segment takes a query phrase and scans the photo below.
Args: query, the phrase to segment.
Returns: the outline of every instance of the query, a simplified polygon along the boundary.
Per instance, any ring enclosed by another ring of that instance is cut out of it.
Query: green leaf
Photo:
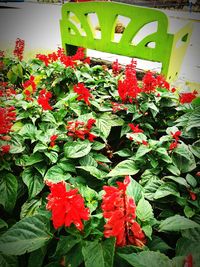
[[[59,241],[58,241],[55,253],[53,256],[59,259],[70,251],[76,244],[80,242],[80,238],[76,238],[71,236],[72,235],[68,236],[62,236],[62,234],[59,238]]]
[[[92,149],[94,150],[98,150],[96,151],[103,149],[105,146],[105,144],[97,141],[94,141],[92,144]]]
[[[66,255],[65,258],[64,256],[66,266],[74,267],[78,267],[81,266],[82,261],[83,263],[82,247],[81,243],[77,243]],[[59,266],[58,267],[61,265],[59,263]],[[53,265],[52,267],[54,267]]]
[[[200,140],[198,140],[191,145],[189,145],[189,148],[192,153],[197,157],[200,158]]]
[[[32,199],[27,201],[22,205],[20,215],[20,219],[22,219],[26,217],[30,217],[35,215],[38,214],[39,210],[40,206],[41,208],[42,203],[42,199],[41,198],[39,199]]]
[[[38,266],[36,267],[41,267],[43,266],[43,262],[47,251],[47,246],[44,246],[30,253],[30,255],[28,261],[28,266],[26,267],[33,267]]]
[[[184,172],[189,172],[196,168],[196,164],[195,159],[193,155],[189,149],[188,150],[188,146],[182,143],[181,145],[180,143],[176,149],[175,148],[172,155],[172,159],[174,163],[179,169],[181,172],[186,173]]]
[[[41,175],[34,167],[27,167],[22,173],[22,177],[23,181],[26,185],[28,188],[29,199],[34,197],[40,193],[44,187],[43,177]]]
[[[166,149],[164,148],[160,148],[162,147],[158,148],[157,147],[156,152],[157,152],[159,157],[164,161],[168,163],[172,163],[172,159],[171,158],[168,154]]]
[[[108,177],[118,176],[133,175],[134,175],[139,172],[139,170],[135,163],[133,162],[135,161],[129,160],[125,160],[123,161],[122,161],[113,168],[110,173],[107,174]]]
[[[153,214],[153,210],[149,202],[143,198],[141,198],[138,203],[136,210],[136,212],[138,219],[142,221],[142,222],[147,221],[153,218],[154,217]]]
[[[7,78],[11,81],[12,85],[13,83],[14,85],[17,80],[17,75],[10,69],[7,73]]]
[[[17,255],[21,255],[26,253],[31,252],[42,247],[47,244],[47,242],[51,239],[51,235],[48,230],[47,227],[47,221],[45,221],[45,217],[37,215],[37,216],[28,217],[21,220],[14,225],[6,232],[0,237],[0,251],[5,254]]]
[[[11,143],[11,148],[9,152],[12,154],[16,154],[21,153],[25,150],[25,146],[23,146],[23,139],[19,136],[12,136]]]
[[[165,176],[164,175],[163,180],[167,179],[172,180],[177,183],[186,187],[187,189],[189,186],[185,179],[181,177],[171,176]]]
[[[156,191],[154,195],[154,199],[159,199],[165,197],[169,195],[173,195],[179,197],[180,195],[180,193],[179,193],[177,188],[175,184],[169,183],[165,183],[161,185]]]
[[[13,174],[6,172],[1,172],[0,175],[0,204],[2,204],[6,211],[11,212],[13,209],[15,205],[17,197],[18,183],[16,178]]]
[[[82,157],[86,155],[90,152],[91,148],[91,143],[88,143],[90,142],[86,140],[84,141],[79,141],[67,142],[64,146],[64,153],[66,158],[78,158]]]
[[[105,176],[106,178],[107,173],[96,168],[97,167],[91,166],[81,166],[76,168],[82,169],[90,173],[90,175],[94,176],[96,178],[102,180]]]
[[[200,227],[196,227],[198,228],[192,228],[185,230],[181,232],[182,236],[189,239],[194,242],[200,242]]]
[[[82,166],[92,166],[97,167],[98,165],[96,161],[90,154],[90,153],[80,159],[79,162]]]
[[[171,261],[168,257],[163,254],[159,253],[161,252],[148,251],[144,251],[139,253],[126,254],[122,254],[118,253],[119,256],[128,262],[131,266],[136,267],[156,267],[160,266],[165,267],[172,267],[171,262]]]
[[[184,213],[187,218],[190,218],[194,216],[195,215],[195,211],[190,207],[186,205],[184,208]]]
[[[8,228],[8,225],[5,221],[0,218],[0,229],[5,228],[5,227]]]
[[[17,161],[16,159],[17,165],[24,166],[30,166],[36,163],[40,162],[44,160],[44,156],[41,153],[37,152],[36,153],[29,155],[31,156],[26,155],[22,155]]]
[[[134,179],[130,178],[130,182],[127,187],[126,192],[127,195],[134,198],[136,205],[141,198],[142,198],[143,194],[144,191],[142,186],[137,182]]]
[[[96,161],[102,162],[109,163],[111,162],[108,157],[104,156],[103,154],[97,153],[96,154],[94,151],[93,156]]]
[[[182,255],[186,256],[190,254],[194,255],[193,256],[194,264],[195,262],[194,256],[199,255],[199,250],[200,248],[199,241],[193,241],[188,238],[183,237],[178,240],[176,246],[176,255],[178,256],[182,256]],[[195,266],[197,265],[193,265]],[[199,264],[199,261],[198,262]],[[198,267],[198,264],[197,266]]]
[[[5,267],[16,267],[20,266],[18,264],[18,260],[17,256],[9,255],[1,254],[0,252],[0,266]]]
[[[162,221],[159,226],[159,230],[160,232],[171,231],[179,231],[191,228],[200,227],[200,225],[193,221],[183,216],[178,215],[174,215],[174,216],[168,218]]]
[[[152,150],[153,149],[149,147],[144,145],[140,145],[136,153],[135,158],[137,159],[142,157],[146,154]]]
[[[114,152],[114,154],[116,154],[120,156],[121,157],[130,157],[131,155],[131,150],[127,148],[123,148],[125,149],[122,149],[118,151]]]
[[[166,167],[172,174],[179,176],[180,175],[180,171],[177,167],[176,165],[170,164]]]
[[[172,249],[172,247],[171,247],[164,241],[159,237],[157,236],[153,236],[152,240],[148,242],[148,246],[150,250],[157,251],[159,250],[160,252],[164,252],[170,249]]]
[[[57,153],[54,151],[49,151],[51,152],[45,151],[44,154],[50,159],[51,163],[56,163],[58,159],[58,153]]]
[[[67,180],[72,176],[70,174],[65,172],[62,168],[57,165],[56,165],[54,166],[49,169],[48,170],[44,178],[44,180],[46,180],[50,181],[54,183],[56,183]]]
[[[186,179],[188,183],[189,184],[193,187],[196,187],[197,186],[197,182],[195,178],[190,174],[187,174],[186,177]]]
[[[35,126],[32,124],[25,124],[21,129],[19,132],[19,135],[23,136],[24,139],[31,139],[32,141],[36,140],[37,130],[36,126]]]
[[[90,241],[85,241],[83,244],[82,251],[85,263],[85,267],[111,267],[113,266],[113,262],[115,247],[115,240],[114,238],[110,238],[100,242],[98,240]]]

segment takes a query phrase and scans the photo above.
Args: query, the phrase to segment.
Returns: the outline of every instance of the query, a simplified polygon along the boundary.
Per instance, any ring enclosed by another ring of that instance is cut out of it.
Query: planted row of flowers
[[[27,62],[23,61],[24,40],[17,39],[13,57],[8,57],[1,51],[0,58],[1,75],[0,80],[0,180],[0,208],[2,216],[0,222],[0,261],[5,266],[69,266],[76,267],[83,266],[90,267],[115,266],[119,267],[192,266],[199,266],[200,216],[199,188],[200,180],[199,164],[200,152],[200,105],[200,101],[197,92],[180,93],[174,88],[160,75],[147,71],[141,81],[137,79],[136,62],[133,60],[123,69],[116,59],[111,69],[103,65],[90,66],[90,59],[85,57],[83,48],[79,48],[74,56],[66,56],[62,48],[48,55],[38,55]]]

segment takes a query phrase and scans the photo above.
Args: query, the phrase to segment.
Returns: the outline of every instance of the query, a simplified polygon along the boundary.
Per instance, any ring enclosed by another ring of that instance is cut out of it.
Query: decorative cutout
[[[114,31],[113,39],[111,41],[118,43],[119,43],[124,32],[126,28],[131,20],[130,18],[125,16],[117,15],[116,18],[113,29]]]
[[[137,33],[133,38],[131,42],[132,45],[137,46],[143,39],[149,35],[153,34],[153,33],[157,32],[158,28],[158,21],[154,21],[149,23],[148,23],[143,26]],[[156,42],[151,41],[153,42],[147,42],[149,43],[145,45],[150,48],[155,48],[156,44],[152,44]],[[154,47],[150,47],[153,45]]]
[[[81,23],[79,19],[73,12],[69,12],[68,14],[68,18],[69,22],[73,24],[81,36],[86,36],[86,33],[84,29],[82,28]],[[71,28],[69,28],[70,33],[74,35],[75,35],[75,30]]]
[[[98,17],[96,13],[88,13],[87,16],[87,20],[89,25],[94,38],[97,39],[101,39],[101,30]]]
[[[180,46],[184,44],[183,43],[187,42],[188,37],[188,33],[186,34],[181,38],[177,41],[176,46],[176,48],[182,47]]]

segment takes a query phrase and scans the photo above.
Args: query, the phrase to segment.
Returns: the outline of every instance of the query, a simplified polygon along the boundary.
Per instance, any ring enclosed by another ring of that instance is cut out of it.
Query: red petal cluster
[[[79,95],[77,98],[77,100],[84,100],[87,105],[90,105],[89,98],[92,98],[92,96],[89,91],[90,90],[86,88],[83,83],[79,83],[76,85],[74,85],[73,89],[75,90],[73,91]]]
[[[130,123],[128,124],[131,129],[133,132],[134,133],[143,133],[143,130],[139,128],[139,124],[138,124],[135,126],[134,124]]]
[[[16,93],[16,92],[14,88],[10,86],[9,85],[7,82],[0,82],[0,97],[5,97],[7,99],[17,94]]]
[[[19,38],[17,38],[15,44],[15,48],[13,52],[14,56],[15,56],[21,61],[23,59],[23,55],[25,43],[24,40],[23,40]]]
[[[142,80],[143,84],[142,89],[143,92],[148,93],[155,92],[157,88],[165,88],[169,90],[170,89],[170,85],[169,84],[162,75],[155,76],[155,74],[150,71],[147,71],[144,76]]]
[[[116,237],[116,246],[123,246],[132,244],[138,246],[142,247],[146,243],[146,239],[144,234],[140,226],[136,221],[136,206],[134,200],[130,197],[126,195],[126,191],[127,187],[130,182],[130,178],[127,176],[123,182],[117,182],[118,187],[110,186],[104,186],[105,195],[103,197],[102,205],[103,215],[107,222],[104,226],[104,236],[107,238],[112,237]]]
[[[112,64],[112,72],[114,76],[117,76],[121,70],[122,68],[122,67],[119,63],[117,58],[116,61],[115,60]]]
[[[16,120],[16,114],[15,109],[12,105],[12,107],[6,107],[4,108],[0,107],[0,134],[8,134],[10,131],[14,121]]]
[[[52,135],[50,138],[50,145],[52,148],[55,144],[56,139],[57,141],[58,136],[59,135]]]
[[[112,109],[114,113],[118,112],[116,111],[127,110],[127,106],[126,108],[125,105],[118,103],[113,102],[111,103],[112,105]]]
[[[181,104],[189,103],[193,102],[191,101],[197,97],[197,93],[198,92],[194,91],[190,93],[181,93],[180,95],[180,99],[179,99]]]
[[[24,93],[26,96],[26,100],[31,101],[33,100],[32,96],[36,91],[36,85],[35,80],[34,82],[35,77],[31,75],[29,79],[30,80],[25,81],[22,85],[24,89]]]
[[[47,184],[50,188],[51,193],[49,194],[47,198],[48,202],[46,208],[52,212],[52,219],[54,228],[57,229],[62,226],[70,227],[71,224],[74,224],[79,231],[83,230],[83,225],[82,220],[89,220],[89,209],[84,206],[84,201],[83,197],[79,194],[77,189],[75,189],[67,191],[65,182],[60,182],[55,184],[48,182],[47,183]]]
[[[52,108],[49,103],[50,98],[52,97],[52,93],[47,91],[46,89],[42,89],[39,93],[38,100],[37,99],[38,104],[42,106],[43,110],[52,110]]]
[[[75,139],[79,138],[83,140],[87,139],[91,142],[93,142],[96,137],[94,134],[90,133],[90,131],[92,127],[96,121],[95,119],[89,119],[86,124],[84,122],[80,121],[69,121],[67,126],[66,127],[68,131],[68,136],[72,136]]]
[[[175,149],[178,145],[178,141],[180,136],[181,136],[182,132],[180,131],[176,131],[175,133],[171,133],[172,136],[175,141],[173,141],[170,145],[169,150],[171,150]]]
[[[132,103],[133,99],[135,99],[140,91],[141,91],[139,87],[138,86],[136,74],[136,61],[133,60],[132,59],[131,64],[127,65],[125,69],[125,78],[123,81],[119,80],[118,83],[118,92],[122,102],[128,102]]]

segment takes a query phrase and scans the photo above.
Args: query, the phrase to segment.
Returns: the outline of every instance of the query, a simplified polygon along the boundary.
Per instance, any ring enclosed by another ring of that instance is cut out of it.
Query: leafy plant
[[[1,212],[0,227],[0,261],[3,266],[71,266],[75,267],[112,266],[122,267],[171,266],[199,266],[200,193],[199,186],[200,182],[199,161],[200,156],[199,105],[199,98],[196,92],[180,93],[170,86],[161,75],[146,71],[142,80],[138,80],[136,74],[136,62],[132,60],[123,70],[117,61],[113,63],[112,69],[99,65],[91,65],[89,58],[85,58],[83,49],[79,49],[74,56],[66,56],[62,49],[47,55],[39,55],[27,62],[23,61],[23,53],[24,43],[18,39],[13,57],[7,57],[1,52],[0,113],[0,208]]]

